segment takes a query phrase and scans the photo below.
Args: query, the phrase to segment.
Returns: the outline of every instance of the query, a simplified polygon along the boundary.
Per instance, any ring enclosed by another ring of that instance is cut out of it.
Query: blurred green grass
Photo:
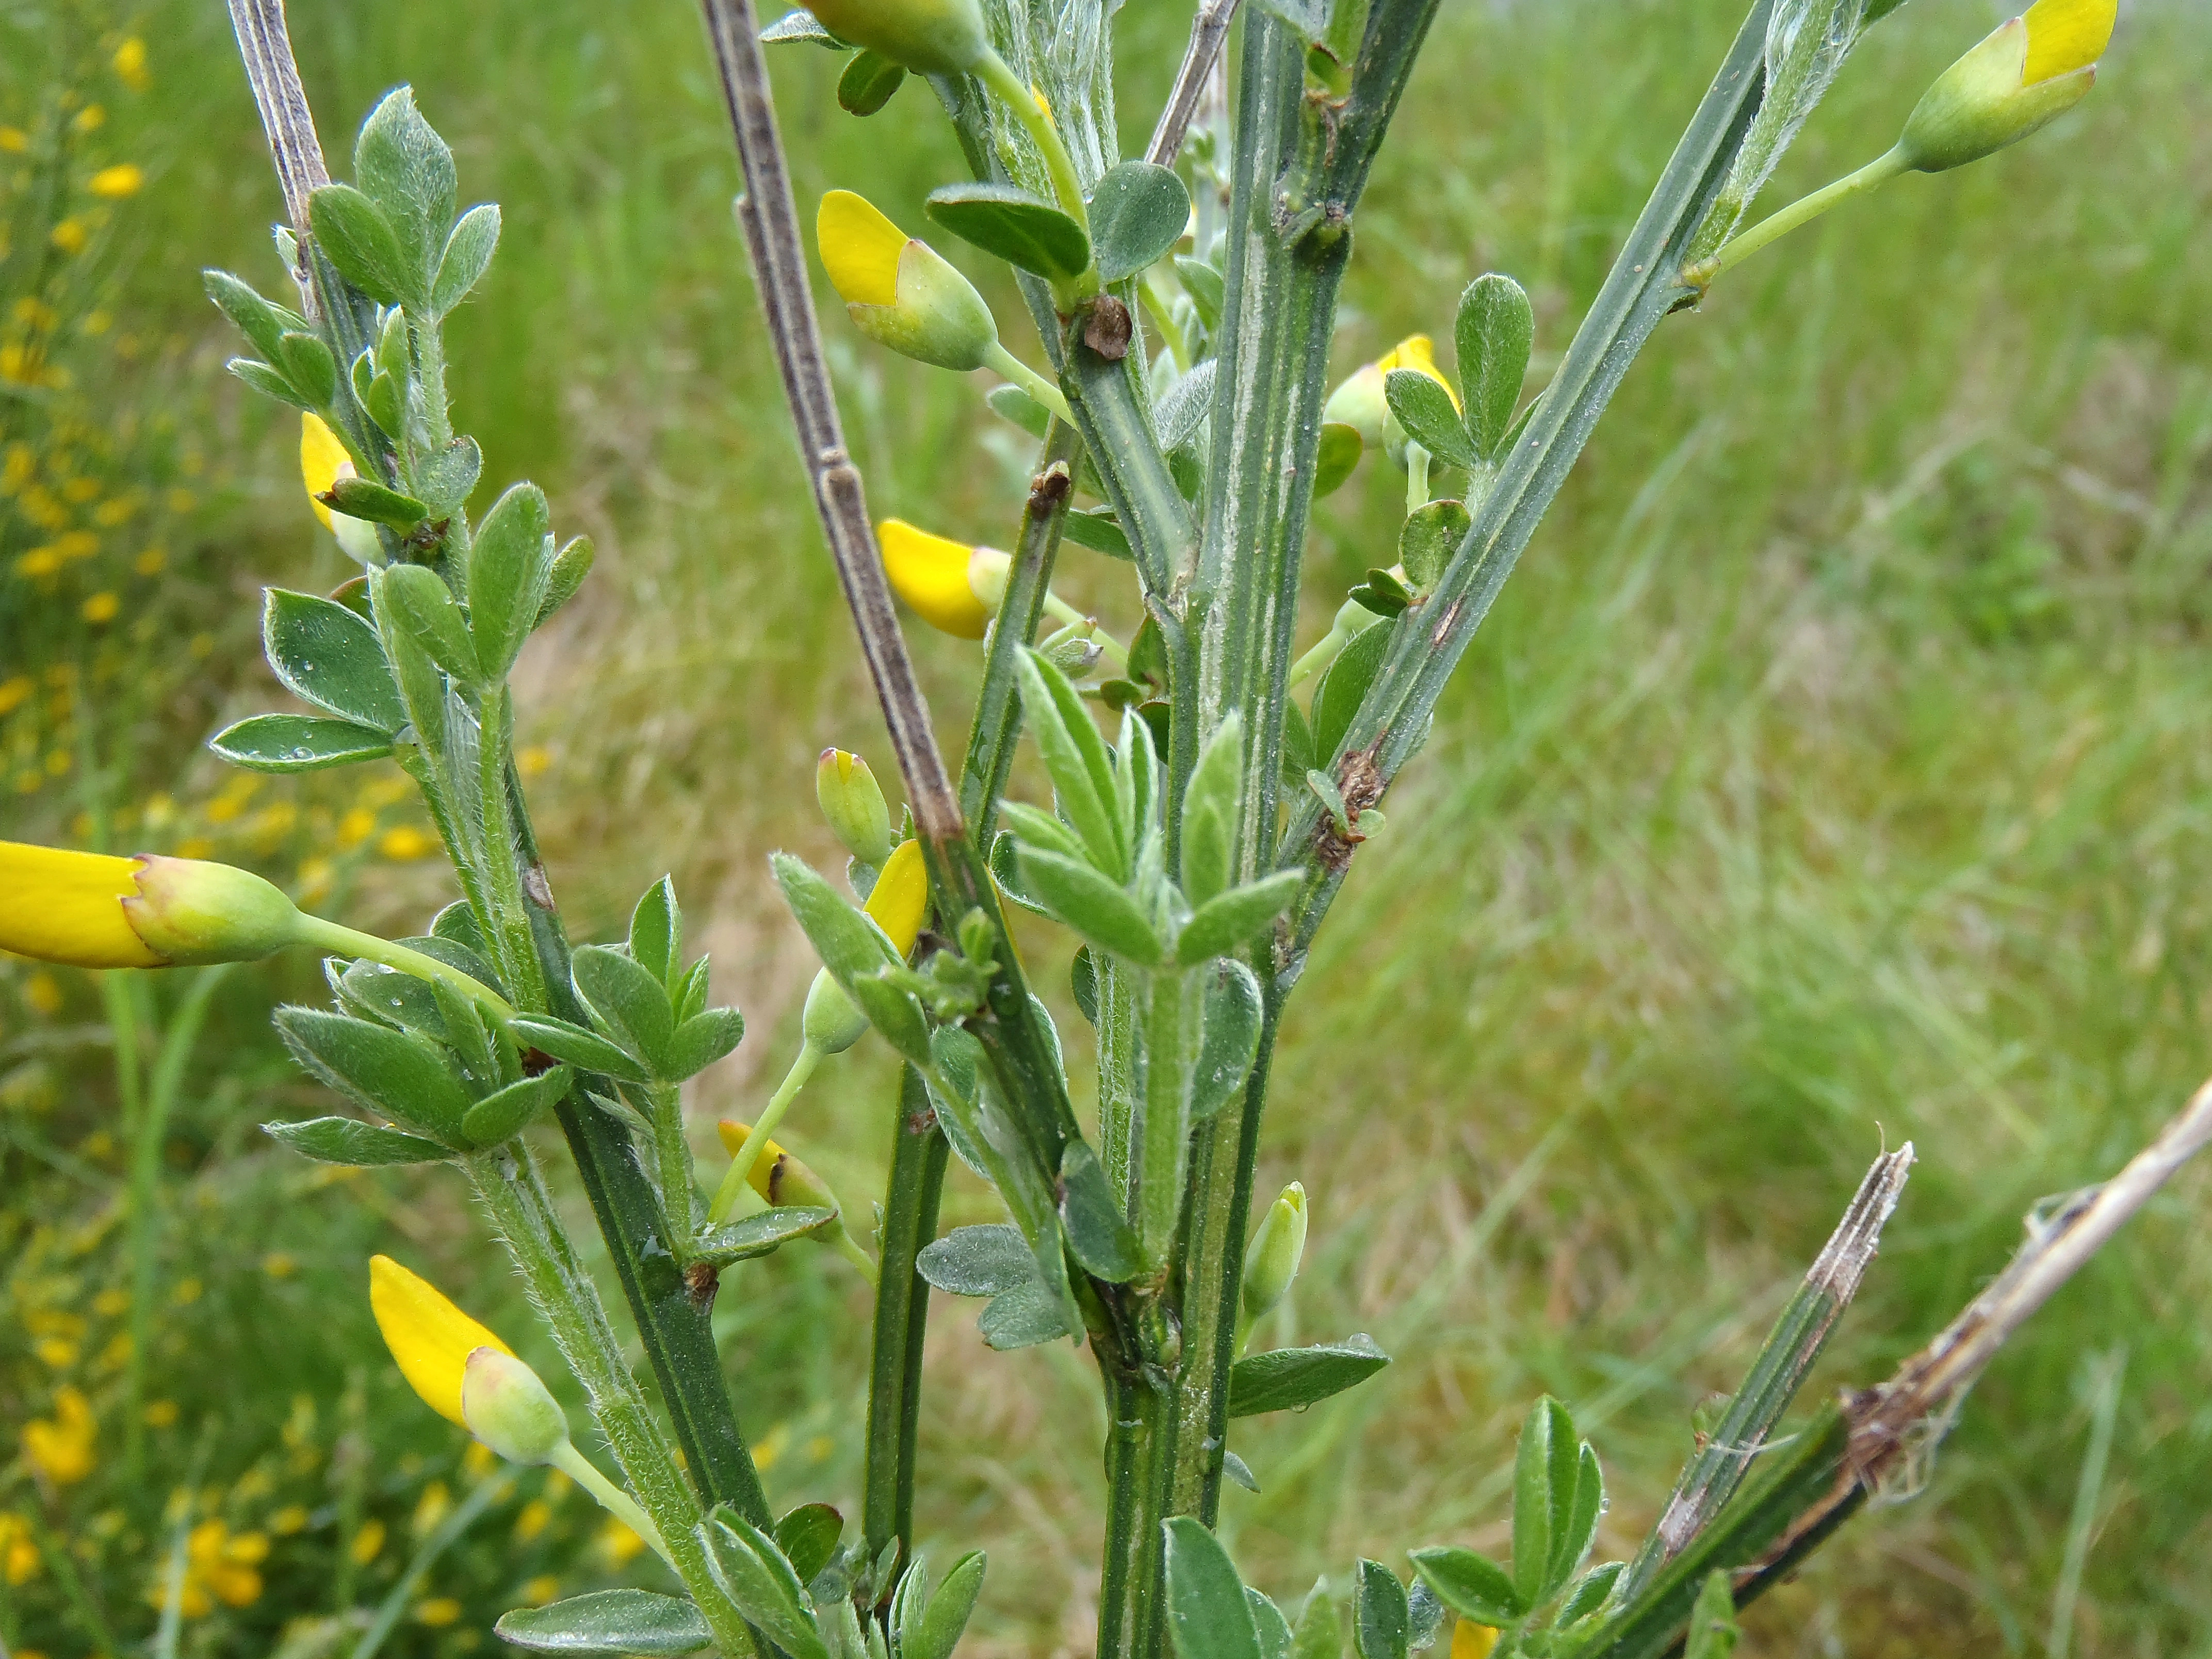
[[[1292,1007],[1261,1174],[1312,1193],[1316,1237],[1295,1306],[1262,1340],[1374,1332],[1398,1364],[1352,1397],[1236,1437],[1263,1491],[1227,1495],[1223,1523],[1249,1575],[1281,1597],[1366,1555],[1446,1539],[1499,1549],[1514,1424],[1538,1390],[1567,1398],[1605,1455],[1613,1497],[1602,1547],[1632,1547],[1686,1451],[1692,1407],[1729,1385],[1875,1151],[1910,1137],[1921,1167],[1818,1386],[1874,1381],[2000,1266],[2030,1205],[2110,1171],[2208,1071],[2204,575],[2212,551],[2212,255],[2202,234],[2212,178],[2202,12],[2133,7],[2094,100],[2032,144],[1955,176],[1907,179],[1759,258],[1662,331],[1482,635],[1341,902]],[[502,202],[501,256],[453,341],[458,417],[484,442],[492,483],[533,476],[602,554],[586,594],[526,665],[525,738],[549,753],[536,793],[558,891],[589,933],[670,866],[751,1037],[701,1089],[697,1113],[753,1112],[789,1054],[811,958],[760,879],[771,846],[828,857],[806,766],[830,741],[884,757],[793,459],[728,205],[735,173],[694,14],[684,5],[358,6],[296,3],[294,37],[333,152],[377,93],[404,78],[457,148],[465,198]],[[2212,1652],[2212,1422],[2202,1172],[2188,1176],[2023,1334],[1972,1397],[1917,1497],[1861,1520],[1752,1622],[1756,1652],[2042,1651],[2071,1532],[2089,1544],[2072,1647],[2080,1654]],[[1446,333],[1459,288],[1486,268],[1516,273],[1537,297],[1541,349],[1560,349],[1736,20],[1730,5],[1568,0],[1445,9],[1359,222],[1339,357],[1346,370],[1413,328]],[[240,482],[225,559],[239,613],[217,668],[236,713],[270,695],[251,659],[252,589],[336,580],[337,555],[306,538],[284,422],[227,390],[193,273],[217,262],[270,283],[275,196],[220,13],[176,1],[149,9],[166,154],[147,201],[134,303],[193,343],[213,433]],[[1096,1587],[1097,1391],[1078,1353],[985,1353],[969,1304],[940,1303],[932,1340],[923,1529],[931,1548],[990,1547],[979,1651],[1085,1651]],[[849,1273],[813,1255],[734,1276],[721,1298],[748,1426],[772,1432],[779,1498],[854,1497],[862,1303]],[[866,350],[832,311],[825,322],[874,506],[970,538],[1004,538],[1019,497],[971,386]],[[831,182],[862,190],[907,224],[958,161],[945,124],[915,87],[866,125],[836,112],[826,57],[776,63],[803,204]],[[1996,15],[1967,0],[1919,0],[1869,39],[1772,188],[1784,201],[1884,147],[1921,85]],[[788,1137],[850,1195],[879,1181],[890,1070],[868,1044],[816,1086]],[[1393,483],[1376,467],[1320,509],[1308,562],[1311,633],[1391,534]],[[508,1294],[443,1184],[368,1182],[453,1282]],[[1182,6],[1129,0],[1123,20],[1123,119],[1139,140],[1182,34]],[[2109,1473],[2081,1492],[2092,1364],[2127,1356]],[[916,636],[943,740],[957,740],[973,648]],[[198,1157],[246,1157],[237,1126],[281,1084],[246,1021],[230,1036],[258,1058]],[[1126,627],[1136,614],[1120,569],[1089,562],[1062,585]],[[372,888],[364,915],[412,919],[436,896],[422,874]],[[380,1363],[363,1310],[340,1297],[328,1316],[360,1363]],[[992,1219],[987,1195],[957,1177],[951,1219]],[[1049,984],[1068,947],[1040,929],[1026,948]]]

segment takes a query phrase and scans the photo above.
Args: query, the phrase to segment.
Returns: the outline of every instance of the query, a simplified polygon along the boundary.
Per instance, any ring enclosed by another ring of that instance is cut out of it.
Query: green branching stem
[[[410,948],[319,917],[303,915],[296,935],[297,942],[332,955],[371,961],[424,980],[441,981],[477,1006],[500,1024],[514,1018],[517,1010],[504,998],[477,979],[447,963]]]

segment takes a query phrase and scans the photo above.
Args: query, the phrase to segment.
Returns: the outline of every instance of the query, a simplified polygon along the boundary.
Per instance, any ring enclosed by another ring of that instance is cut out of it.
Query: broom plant
[[[746,0],[704,0],[744,183],[736,204],[800,453],[904,790],[899,813],[855,755],[824,754],[816,793],[851,862],[830,874],[779,854],[769,873],[820,957],[799,1060],[759,1121],[724,1125],[728,1165],[696,1168],[681,1091],[744,1034],[691,955],[671,883],[644,894],[621,941],[573,943],[540,860],[513,746],[516,659],[589,574],[590,544],[558,535],[542,491],[520,483],[471,518],[483,459],[448,406],[442,325],[485,274],[501,229],[495,205],[462,206],[453,157],[403,87],[375,106],[337,183],[315,142],[276,0],[230,0],[286,199],[286,300],[212,271],[208,290],[252,348],[233,372],[301,413],[310,495],[362,571],[334,594],[269,593],[264,639],[276,676],[315,712],[256,715],[212,740],[238,766],[285,774],[394,758],[417,786],[452,858],[459,895],[418,939],[381,942],[301,915],[220,866],[1,848],[0,945],[106,966],[247,958],[300,944],[326,952],[334,1006],[277,1015],[296,1056],[357,1110],[269,1129],[326,1163],[450,1164],[471,1188],[586,1395],[620,1482],[580,1453],[545,1387],[496,1338],[396,1262],[374,1267],[379,1325],[422,1398],[505,1458],[567,1469],[668,1562],[684,1594],[611,1590],[508,1613],[497,1633],[540,1651],[947,1659],[984,1583],[981,1554],[932,1565],[912,1548],[930,1290],[987,1298],[979,1329],[994,1349],[1073,1341],[1094,1357],[1109,1424],[1097,1652],[1114,1659],[1408,1656],[1719,1654],[1735,1617],[1926,1446],[2000,1343],[2212,1133],[2203,1096],[2116,1178],[2044,1222],[2011,1268],[1889,1383],[1814,1406],[1792,1436],[1776,1431],[1868,1267],[1913,1161],[1910,1146],[1878,1160],[1632,1559],[1589,1561],[1606,1491],[1598,1456],[1558,1401],[1534,1401],[1520,1434],[1505,1562],[1423,1539],[1286,1608],[1245,1584],[1212,1530],[1240,1421],[1369,1385],[1390,1360],[1368,1336],[1248,1352],[1254,1322],[1293,1291],[1309,1225],[1304,1188],[1255,1194],[1276,1034],[1311,946],[1468,644],[1645,342],[1745,258],[1816,214],[1902,173],[1961,166],[2027,136],[2087,94],[2114,25],[2112,0],[2039,0],[1939,79],[1881,161],[1742,231],[1769,176],[1859,41],[1899,0],[1756,0],[1549,381],[1531,386],[1534,309],[1510,276],[1473,271],[1449,325],[1451,373],[1424,336],[1331,385],[1336,295],[1361,234],[1358,208],[1438,0],[1206,0],[1144,155],[1120,154],[1108,0],[824,0],[763,27]],[[1038,446],[1004,551],[893,520],[875,526],[842,434],[763,49],[839,52],[838,101],[866,118],[915,77],[938,99],[972,171],[929,196],[929,228],[1012,268],[1035,338],[1017,341],[958,270],[854,192],[832,190],[811,216],[818,257],[854,329],[878,346],[956,372],[991,371],[985,403]],[[872,1350],[860,1510],[770,1513],[709,1324],[721,1279],[781,1249],[838,1248],[872,1287]],[[851,1206],[769,1134],[803,1143],[808,1078],[872,1030],[902,1060],[884,1115],[884,1189]],[[1403,522],[1349,592],[1316,592],[1301,566],[1311,503],[1365,464],[1403,471]],[[1018,908],[1077,935],[1072,996],[1097,1035],[1096,1086],[1078,1089],[1008,925]],[[950,765],[901,636],[897,599],[936,629],[981,642],[973,725]],[[542,1176],[537,1122],[558,1125],[658,1389],[650,1402]],[[1052,589],[1065,547],[1125,568],[1132,627],[1081,613]],[[956,1156],[996,1190],[1006,1220],[939,1232],[940,1193]],[[1007,794],[1025,740],[1050,796]]]

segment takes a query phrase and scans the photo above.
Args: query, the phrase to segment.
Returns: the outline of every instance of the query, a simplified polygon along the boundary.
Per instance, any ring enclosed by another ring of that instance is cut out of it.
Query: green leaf
[[[1262,1592],[1247,1586],[1244,1594],[1259,1635],[1263,1659],[1285,1659],[1291,1644],[1291,1633],[1289,1626],[1273,1600]]]
[[[1392,619],[1410,607],[1413,599],[1412,593],[1389,570],[1370,567],[1363,583],[1349,590],[1348,597],[1375,616]]]
[[[429,507],[422,501],[371,480],[357,477],[339,477],[323,497],[327,506],[348,516],[406,530],[428,517]]]
[[[1416,1571],[1446,1607],[1459,1616],[1492,1628],[1504,1628],[1528,1612],[1528,1604],[1504,1568],[1475,1553],[1455,1547],[1434,1547],[1409,1553]]]
[[[1385,397],[1390,410],[1409,438],[1444,465],[1462,468],[1473,467],[1478,459],[1461,416],[1446,389],[1429,374],[1417,368],[1393,368],[1385,378]]]
[[[1206,435],[1202,428],[1211,412],[1218,366],[1215,360],[1209,359],[1194,366],[1159,398],[1155,413],[1162,447],[1170,452]]]
[[[1736,1620],[1731,1576],[1726,1569],[1716,1569],[1705,1581],[1693,1607],[1686,1633],[1682,1659],[1729,1659],[1741,1634]]]
[[[1406,1589],[1395,1575],[1380,1563],[1363,1558],[1357,1565],[1354,1593],[1353,1630],[1356,1648],[1362,1659],[1407,1659],[1410,1611]]]
[[[294,694],[348,722],[389,734],[407,724],[407,714],[374,627],[346,606],[319,596],[271,588],[264,591],[263,635],[265,655],[278,679]]]
[[[405,423],[402,381],[391,374],[377,373],[372,376],[365,392],[356,391],[364,409],[379,428],[395,440],[401,438]]]
[[[1307,773],[1314,769],[1315,761],[1311,732],[1304,710],[1287,698],[1284,705],[1284,721],[1281,756],[1282,777],[1285,787],[1294,789],[1301,785]]]
[[[682,1022],[676,1029],[665,1056],[667,1081],[685,1080],[732,1053],[741,1042],[745,1027],[742,1013],[734,1007],[707,1010]]]
[[[227,727],[209,740],[209,749],[231,763],[250,770],[280,774],[313,771],[386,757],[392,752],[391,735],[346,721],[309,716],[272,714],[250,717]]]
[[[1504,448],[1521,394],[1533,348],[1534,319],[1530,301],[1517,282],[1493,272],[1478,278],[1463,292],[1458,307],[1455,330],[1459,371],[1467,403],[1466,426],[1478,456],[1486,460],[1495,459]]]
[[[980,249],[1049,281],[1069,281],[1082,275],[1091,265],[1091,246],[1081,225],[1054,204],[1012,185],[980,182],[946,185],[930,193],[924,208],[931,219]]]
[[[926,1282],[949,1293],[969,1297],[994,1297],[1036,1280],[1034,1259],[1018,1229],[1006,1223],[960,1226],[925,1247],[917,1256],[916,1269]]]
[[[1222,272],[1210,263],[1197,258],[1178,255],[1173,259],[1174,267],[1197,313],[1200,324],[1210,336],[1218,329],[1225,296],[1225,283]]]
[[[786,1243],[818,1232],[837,1218],[836,1209],[817,1206],[781,1206],[763,1210],[735,1222],[705,1231],[696,1240],[695,1255],[719,1267],[769,1255]]]
[[[525,1079],[495,1091],[470,1108],[460,1123],[463,1135],[474,1147],[485,1148],[499,1145],[518,1134],[535,1116],[553,1106],[568,1090],[571,1075],[565,1066],[557,1066],[538,1076]]]
[[[323,967],[342,1007],[373,1022],[416,1031],[442,1045],[448,1042],[449,1029],[433,983],[367,960],[356,961],[340,970],[337,961],[326,959]]]
[[[1122,562],[1133,562],[1133,552],[1124,532],[1109,507],[1095,511],[1070,511],[1063,517],[1061,532],[1065,540]]]
[[[825,967],[849,994],[854,977],[876,972],[896,961],[890,942],[877,926],[807,865],[792,855],[778,853],[770,857],[773,873],[790,908]]]
[[[982,1585],[988,1563],[984,1552],[975,1550],[963,1557],[947,1574],[945,1581],[930,1598],[921,1622],[919,1641],[907,1642],[901,1659],[951,1659],[970,1618]]]
[[[1332,494],[1351,478],[1364,453],[1364,444],[1358,428],[1343,422],[1329,422],[1322,426],[1317,449],[1313,496],[1316,500]]]
[[[374,201],[350,185],[331,184],[315,190],[310,197],[310,222],[315,242],[337,270],[350,284],[378,304],[391,305],[422,297],[422,280],[410,275],[408,261],[393,225]]]
[[[776,1521],[774,1534],[777,1544],[791,1564],[795,1575],[803,1583],[810,1583],[834,1559],[843,1528],[842,1515],[830,1504],[815,1502],[796,1507]]]
[[[891,981],[897,969],[887,969],[855,977],[847,990],[872,1026],[906,1058],[921,1066],[930,1062],[929,1025],[921,1004],[914,994]]]
[[[226,368],[229,373],[262,394],[299,409],[312,410],[315,406],[302,392],[295,389],[282,372],[264,362],[250,358],[239,357],[228,360]]]
[[[466,619],[442,580],[428,567],[414,564],[394,564],[372,574],[372,592],[380,609],[388,606],[394,619],[435,666],[462,684],[475,685],[479,678],[478,661]]]
[[[1241,1091],[1256,1059],[1262,1024],[1262,1000],[1258,981],[1251,969],[1231,957],[1219,960],[1204,990],[1200,1045],[1192,1081],[1191,1115],[1194,1123],[1212,1118]]]
[[[1399,540],[1399,559],[1413,589],[1425,593],[1433,590],[1452,557],[1457,553],[1471,529],[1472,519],[1464,504],[1453,499],[1429,501],[1409,514],[1401,524]]]
[[[979,1320],[978,1329],[988,1346],[998,1352],[1012,1352],[1075,1334],[1067,1327],[1066,1316],[1058,1297],[1042,1284],[1033,1280],[993,1297]]]
[[[409,289],[402,293],[414,310],[428,294],[431,276],[454,216],[457,202],[457,174],[452,152],[416,107],[410,88],[401,86],[386,95],[367,118],[356,139],[354,155],[356,181],[388,219],[407,263]]]
[[[703,1614],[690,1601],[630,1588],[592,1592],[538,1607],[513,1609],[498,1619],[494,1632],[503,1642],[530,1650],[586,1655],[680,1656],[713,1646],[713,1634]]]
[[[682,923],[680,907],[673,889],[672,878],[665,875],[644,893],[632,911],[627,941],[631,957],[665,987],[673,988],[681,963]]]
[[[1089,945],[1079,947],[1071,963],[1070,974],[1070,989],[1079,1012],[1086,1021],[1095,1028],[1098,1018],[1097,1001],[1098,984],[1097,963]]]
[[[1164,1562],[1169,1629],[1178,1659],[1262,1659],[1260,1636],[1237,1572],[1218,1538],[1193,1516],[1178,1516],[1163,1522],[1165,1547]]]
[[[1084,847],[1072,829],[1052,814],[1019,801],[1006,800],[1000,803],[1000,815],[1014,841],[1008,854],[1016,860],[1015,874],[1018,880],[1018,856],[1024,846],[1079,861],[1085,857]]]
[[[764,46],[805,42],[839,51],[848,50],[848,45],[825,29],[808,9],[794,9],[760,31],[757,38]]]
[[[1565,1599],[1556,1618],[1556,1624],[1563,1627],[1601,1611],[1628,1564],[1613,1561],[1599,1566],[1583,1577]]]
[[[595,546],[589,537],[578,536],[562,546],[551,564],[545,592],[532,628],[540,627],[579,591],[594,563]]]
[[[328,1116],[303,1121],[264,1123],[264,1132],[313,1160],[331,1164],[365,1167],[417,1164],[449,1158],[453,1152],[441,1145],[395,1130],[337,1116]]]
[[[884,107],[902,84],[907,73],[902,66],[870,50],[864,49],[854,53],[840,75],[836,92],[838,104],[849,113],[861,117],[872,116]]]
[[[602,1034],[644,1060],[658,1077],[666,1078],[674,1023],[665,987],[623,951],[608,946],[587,945],[575,950],[570,968],[575,992]]]
[[[1413,1652],[1423,1651],[1434,1644],[1442,1631],[1447,1611],[1431,1587],[1416,1575],[1408,1590],[1408,1647]]]
[[[1267,1352],[1239,1359],[1231,1369],[1228,1415],[1233,1419],[1309,1405],[1357,1385],[1389,1364],[1389,1358],[1364,1333],[1329,1346]]]
[[[293,386],[304,395],[314,409],[326,410],[335,399],[337,386],[337,365],[329,347],[318,337],[303,330],[289,330],[280,336],[278,354],[275,361]]]
[[[1015,665],[1024,714],[1054,783],[1061,813],[1082,839],[1097,869],[1118,883],[1128,875],[1131,849],[1123,843],[1114,805],[1115,791],[1111,759],[1090,714],[1066,677],[1039,653],[1024,647],[1017,656]]]
[[[509,1029],[517,1039],[552,1057],[586,1071],[627,1082],[641,1084],[648,1081],[651,1075],[639,1060],[599,1034],[549,1015],[525,1015],[509,1022]]]
[[[1019,866],[1024,886],[1046,904],[1054,915],[1097,945],[1144,967],[1158,966],[1165,957],[1160,940],[1141,908],[1126,890],[1086,863],[1026,846],[1020,850]]]
[[[1196,967],[1217,957],[1227,957],[1262,936],[1296,898],[1306,878],[1303,869],[1278,872],[1221,894],[1196,908],[1176,940],[1176,961],[1184,968]]]
[[[1563,1583],[1571,1569],[1559,1570],[1558,1557],[1573,1523],[1579,1470],[1578,1450],[1571,1419],[1563,1405],[1547,1395],[1533,1406],[1524,1421],[1516,1455],[1513,1518],[1513,1579],[1516,1589],[1528,1606],[1539,1605]]]
[[[424,454],[416,463],[413,480],[432,510],[449,514],[459,508],[473,489],[481,473],[482,454],[475,439],[463,435],[443,450]]]
[[[305,330],[307,325],[302,317],[265,299],[248,284],[228,272],[210,268],[203,272],[203,285],[209,296],[263,356],[273,363],[282,360],[281,337],[287,331]]]
[[[442,250],[431,291],[431,313],[441,320],[454,310],[481,281],[495,254],[501,227],[501,210],[494,204],[483,204],[471,209],[456,223]]]
[[[1093,189],[1088,205],[1092,245],[1101,281],[1109,284],[1133,276],[1167,255],[1189,227],[1190,203],[1186,186],[1171,169],[1140,160],[1122,162],[1104,173]]]
[[[987,404],[999,415],[1042,442],[1046,438],[1052,416],[1046,407],[1021,387],[1006,383],[994,388],[986,395]]]
[[[418,1036],[334,1012],[289,1006],[279,1011],[274,1019],[286,1044],[306,1068],[363,1107],[447,1139],[459,1138],[463,1116],[472,1103],[437,1047]]]
[[[1190,904],[1200,908],[1227,890],[1234,874],[1235,840],[1243,774],[1244,741],[1240,713],[1231,709],[1199,753],[1185,792],[1181,850],[1182,891]]]
[[[1553,1551],[1547,1574],[1547,1593],[1564,1585],[1573,1577],[1594,1541],[1596,1526],[1604,1507],[1602,1476],[1595,1450],[1584,1441],[1577,1449],[1572,1504],[1558,1516],[1559,1524],[1553,1540]]]
[[[747,1620],[766,1633],[793,1659],[830,1659],[811,1607],[793,1568],[774,1541],[725,1504],[718,1506],[701,1527],[708,1547],[708,1571]]]
[[[1062,1154],[1060,1213],[1065,1236],[1078,1261],[1096,1278],[1108,1284],[1125,1284],[1136,1278],[1143,1267],[1140,1246],[1095,1150],[1080,1139],[1069,1141]]]
[[[1318,1580],[1305,1601],[1293,1631],[1289,1659],[1341,1659],[1343,1650],[1339,1605],[1328,1590],[1326,1579]]]
[[[1328,769],[1334,760],[1360,703],[1379,671],[1395,630],[1384,625],[1367,628],[1343,648],[1322,675],[1314,696],[1311,726],[1312,750],[1317,768]]]
[[[534,484],[520,483],[504,492],[479,526],[466,568],[470,625],[484,681],[492,684],[504,676],[519,655],[543,603],[550,574],[550,514],[544,493]]]

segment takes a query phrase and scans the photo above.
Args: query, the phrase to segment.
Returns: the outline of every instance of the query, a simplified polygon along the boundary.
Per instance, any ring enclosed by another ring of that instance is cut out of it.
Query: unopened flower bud
[[[1247,1318],[1257,1319],[1273,1309],[1289,1291],[1299,1269],[1308,1230],[1306,1196],[1301,1183],[1289,1183],[1269,1209],[1255,1235],[1247,1257],[1243,1285],[1243,1305]]]
[[[1395,369],[1412,369],[1425,374],[1443,387],[1456,409],[1461,406],[1459,395],[1436,365],[1432,342],[1427,335],[1408,336],[1388,354],[1356,371],[1335,389],[1324,406],[1323,422],[1347,424],[1360,433],[1364,445],[1370,449],[1401,448],[1406,438],[1393,417],[1387,401],[1387,375]]]
[[[905,356],[957,371],[975,370],[992,362],[1000,342],[994,316],[981,296],[961,273],[918,239],[910,239],[874,206],[854,192],[835,189],[823,197],[817,214],[817,243],[823,265],[856,325],[871,338]]]
[[[771,1139],[752,1166],[747,1181],[757,1194],[773,1206],[801,1206],[840,1208],[833,1193],[811,1169]],[[718,1132],[726,1152],[735,1158],[746,1145],[751,1133],[750,1125],[726,1120],[719,1122]]]
[[[315,412],[303,411],[301,447],[301,474],[313,510],[326,529],[331,530],[349,556],[363,565],[378,565],[385,562],[380,542],[374,524],[335,512],[319,498],[342,479],[357,476],[349,454],[334,431]]]
[[[569,1441],[566,1416],[535,1371],[522,1360],[499,1348],[483,1345],[471,1351],[465,1358],[459,1404],[465,1425],[479,1442],[502,1458],[524,1466],[549,1463]]]
[[[1908,167],[1933,173],[1978,160],[2027,137],[2079,102],[2094,85],[2096,63],[2108,46],[2117,18],[2117,0],[2039,0],[2023,15],[2001,26],[1951,66],[1929,89],[1910,116],[1897,150]]]
[[[888,805],[866,763],[857,754],[832,748],[823,750],[817,763],[816,783],[817,803],[830,828],[854,859],[872,867],[882,867],[894,847]]]
[[[805,1043],[824,1055],[842,1053],[855,1044],[869,1028],[869,1021],[826,969],[819,969],[812,981],[803,1007],[802,1034]]]
[[[990,50],[977,0],[810,0],[809,8],[823,27],[842,40],[874,52],[911,71],[926,75],[953,75],[973,69]]]
[[[485,1348],[512,1357],[512,1351],[495,1334],[465,1314],[428,1282],[390,1258],[380,1255],[371,1257],[370,1304],[380,1330],[404,1378],[425,1402],[456,1425],[470,1427],[463,1409],[463,1384],[471,1353]]]
[[[974,547],[924,532],[901,520],[884,520],[877,527],[886,574],[896,592],[927,622],[941,631],[967,639],[982,639],[1003,599],[1012,565],[1011,556],[988,547]]]
[[[256,875],[222,864],[146,854],[124,858],[0,841],[0,948],[48,961],[93,968],[143,968],[260,959],[298,939],[305,919],[281,891]]]

